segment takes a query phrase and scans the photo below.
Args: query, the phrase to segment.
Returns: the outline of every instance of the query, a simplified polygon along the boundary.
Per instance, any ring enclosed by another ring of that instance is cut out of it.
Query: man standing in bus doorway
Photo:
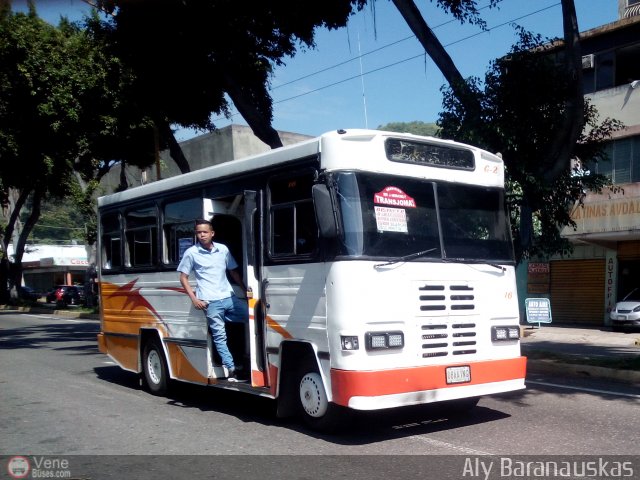
[[[238,381],[234,360],[228,348],[225,322],[248,322],[248,309],[247,302],[236,297],[226,275],[227,270],[231,277],[245,292],[249,292],[238,270],[238,266],[228,248],[224,244],[212,242],[215,233],[211,222],[203,219],[198,219],[195,223],[195,231],[197,243],[186,250],[177,268],[180,273],[180,283],[189,296],[195,308],[205,312],[214,343],[223,364],[229,370],[228,381]],[[189,275],[194,272],[197,284],[195,293],[189,283]]]

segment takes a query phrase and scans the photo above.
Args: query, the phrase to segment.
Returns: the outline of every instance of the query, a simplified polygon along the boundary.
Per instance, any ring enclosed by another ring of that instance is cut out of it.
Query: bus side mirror
[[[312,186],[312,194],[316,219],[321,236],[324,238],[332,239],[337,237],[337,232],[336,217],[334,212],[334,208],[331,195],[326,185],[321,184],[317,184]]]

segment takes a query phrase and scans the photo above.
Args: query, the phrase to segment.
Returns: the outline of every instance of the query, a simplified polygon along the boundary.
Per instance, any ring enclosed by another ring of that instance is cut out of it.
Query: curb
[[[546,374],[557,374],[567,376],[582,378],[599,378],[616,381],[627,384],[640,386],[640,371],[614,369],[589,365],[563,363],[552,360],[534,359],[527,359],[527,372]]]
[[[13,311],[21,313],[26,313],[50,315],[67,318],[75,318],[91,320],[99,320],[99,316],[98,314],[83,312],[79,312],[71,310],[65,310],[53,309],[38,307],[21,306],[13,307],[5,307],[1,309],[8,312]]]

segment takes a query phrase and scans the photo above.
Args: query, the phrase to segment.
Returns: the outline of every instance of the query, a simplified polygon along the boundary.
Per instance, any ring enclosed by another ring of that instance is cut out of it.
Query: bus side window
[[[166,264],[178,264],[180,261],[185,250],[195,244],[194,225],[194,219],[201,217],[202,203],[202,199],[199,197],[189,199],[166,203],[163,208],[163,241],[164,245],[163,262]]]
[[[101,217],[101,225],[102,236],[101,240],[102,246],[101,252],[102,266],[103,270],[118,270],[122,265],[121,245],[122,246],[119,214],[108,214]]]
[[[296,206],[296,255],[309,254],[316,250],[318,235],[318,228],[316,222],[314,209],[312,201],[299,202]]]
[[[275,255],[291,255],[295,253],[294,246],[294,210],[293,206],[286,206],[282,207],[274,207],[272,211],[272,253]]]
[[[270,199],[271,203],[270,222],[271,233],[270,238],[270,251],[273,257],[309,256],[316,252],[318,243],[318,228],[316,222],[311,195],[311,188],[313,184],[313,172],[308,171],[291,177],[276,177],[269,182]]]
[[[132,267],[147,267],[155,264],[157,256],[157,211],[155,205],[144,207],[129,211],[125,214],[126,233],[125,235],[127,244],[128,258],[127,266]]]

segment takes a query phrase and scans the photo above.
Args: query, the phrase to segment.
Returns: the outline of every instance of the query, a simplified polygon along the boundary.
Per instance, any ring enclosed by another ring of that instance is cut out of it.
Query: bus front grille
[[[420,319],[420,351],[423,358],[472,355],[477,353],[476,304],[476,290],[473,285],[466,282],[448,282],[428,283],[417,283],[418,304],[417,315]]]
[[[476,324],[473,322],[458,322],[450,324],[443,323],[431,324],[423,324],[421,327],[421,346],[420,350],[423,358],[427,358],[449,356],[458,356],[471,355],[477,353]]]
[[[461,314],[465,312],[472,313],[475,309],[475,292],[473,286],[466,284],[452,284],[423,284],[418,286],[418,315],[424,316],[441,315],[447,315],[453,312],[456,314]]]

